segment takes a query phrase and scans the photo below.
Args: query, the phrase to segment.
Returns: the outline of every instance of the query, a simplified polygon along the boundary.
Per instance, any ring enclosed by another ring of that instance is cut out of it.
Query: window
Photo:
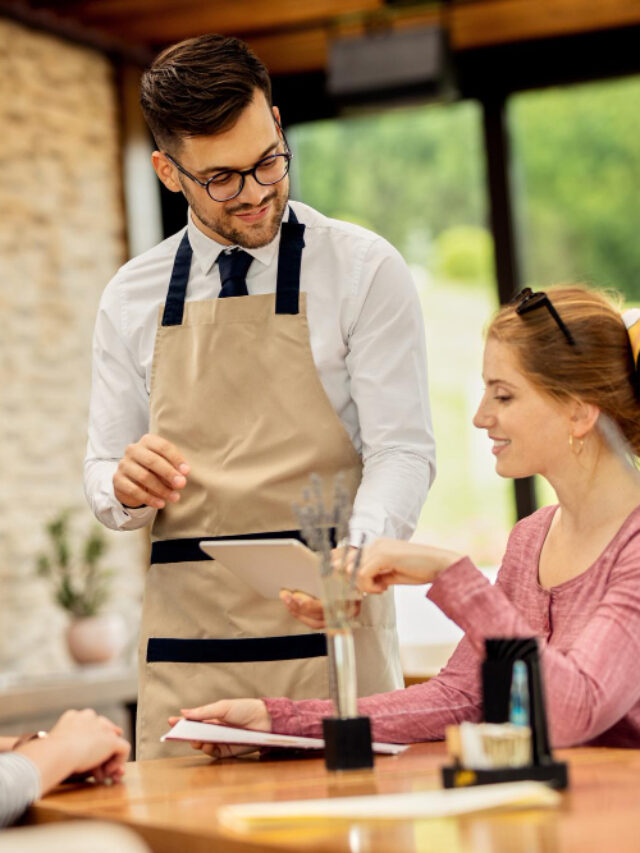
[[[509,101],[509,121],[514,157],[516,194],[525,282],[541,288],[558,281],[584,281],[597,287],[614,287],[633,300],[640,300],[640,241],[638,237],[640,218],[640,153],[637,105],[640,94],[640,77],[522,93]]]
[[[292,165],[292,196],[330,216],[352,221],[376,231],[396,246],[410,265],[421,300],[427,336],[431,404],[438,452],[438,474],[419,521],[415,539],[469,553],[480,567],[498,566],[515,513],[512,484],[496,476],[488,438],[470,423],[482,392],[481,369],[483,327],[497,306],[491,239],[487,223],[480,110],[476,104],[468,102],[453,105],[422,106],[351,118],[305,124],[292,129],[289,138],[295,155]],[[399,629],[403,645],[430,643],[449,644],[461,634],[435,607],[426,612],[422,589],[398,588]]]
[[[510,99],[508,116],[512,143],[515,196],[525,283],[542,290],[553,282],[580,281],[599,288],[614,288],[622,292],[630,304],[640,304],[640,241],[638,237],[640,218],[640,148],[638,141],[637,103],[640,96],[640,77],[555,88],[520,94]],[[546,481],[537,477],[536,490],[540,505],[556,502],[555,494]]]

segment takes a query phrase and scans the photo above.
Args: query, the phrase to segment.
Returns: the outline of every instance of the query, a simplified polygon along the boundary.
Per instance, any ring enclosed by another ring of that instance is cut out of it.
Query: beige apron
[[[334,474],[342,470],[349,492],[354,496],[361,478],[361,462],[319,379],[310,348],[305,295],[298,290],[304,227],[290,210],[290,221],[282,224],[276,293],[192,302],[184,301],[192,254],[186,231],[177,253],[164,311],[157,332],[152,370],[150,431],[177,444],[192,469],[180,501],[158,512],[153,528],[151,565],[146,580],[141,631],[137,747],[141,759],[189,753],[187,744],[160,744],[159,737],[168,730],[167,717],[184,708],[233,697],[286,696],[296,698],[329,697],[325,634],[311,631],[288,614],[281,602],[265,599],[198,548],[201,539],[261,536],[300,536],[291,504],[299,501],[313,471],[323,477],[329,501]],[[359,696],[394,689],[401,684],[392,597],[367,598],[355,633]]]

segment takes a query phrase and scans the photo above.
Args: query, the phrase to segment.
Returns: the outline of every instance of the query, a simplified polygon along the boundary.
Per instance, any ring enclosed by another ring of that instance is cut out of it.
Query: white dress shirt
[[[301,270],[301,290],[306,292],[311,349],[322,385],[363,462],[363,477],[354,504],[350,535],[353,543],[378,536],[409,538],[435,473],[435,450],[429,409],[423,320],[417,294],[405,261],[386,240],[356,225],[327,218],[301,202],[290,204],[305,228]],[[124,265],[107,286],[101,300],[94,333],[92,388],[84,479],[86,496],[96,517],[109,528],[131,530],[149,523],[157,512],[154,508],[125,509],[114,496],[112,477],[127,445],[137,441],[149,430],[149,396],[154,344],[160,309],[166,297],[175,254],[185,229]],[[216,258],[225,247],[200,232],[189,215],[187,228],[193,253],[186,300],[216,299],[221,286]],[[255,258],[247,274],[248,294],[275,293],[280,232],[264,247],[246,250]]]

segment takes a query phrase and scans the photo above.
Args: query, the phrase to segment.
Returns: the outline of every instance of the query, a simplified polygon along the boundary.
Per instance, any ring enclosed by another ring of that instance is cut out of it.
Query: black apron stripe
[[[327,652],[325,635],[321,633],[257,638],[209,639],[149,638],[147,648],[146,662],[211,663],[257,662],[302,659],[325,656]]]
[[[272,539],[291,538],[305,542],[299,530],[283,531],[260,533],[239,534],[230,536],[207,536],[156,541],[152,544],[150,564],[157,564],[202,561],[204,560],[214,560],[200,548],[200,542],[205,541],[227,540]],[[332,530],[331,538],[332,544],[335,538]]]
[[[162,326],[181,325],[183,317],[185,299],[188,282],[192,256],[192,251],[186,230],[177,251],[175,258],[162,319]]]

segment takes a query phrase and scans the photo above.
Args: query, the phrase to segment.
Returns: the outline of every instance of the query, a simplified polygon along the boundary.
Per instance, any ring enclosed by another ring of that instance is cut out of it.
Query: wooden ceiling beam
[[[485,2],[455,3],[451,9],[450,22],[451,45],[455,51],[520,41],[559,36],[640,24],[640,2],[636,0],[485,0]]]
[[[368,14],[378,24],[399,28],[421,25],[439,20],[438,4],[390,8],[381,0],[218,0],[206,3],[201,0],[81,0],[40,0],[4,2],[0,0],[0,12],[44,28],[62,32],[90,26],[95,44],[103,43],[108,51],[116,44],[122,52],[135,53],[134,44],[146,50],[209,31],[240,35],[248,41],[274,74],[326,69],[330,35],[363,33]],[[477,48],[640,25],[640,0],[466,0],[453,0],[445,13],[454,52]]]
[[[204,3],[198,0],[92,0],[65,7],[65,14],[78,16],[95,26],[102,26],[109,29],[125,27],[129,36],[156,43],[178,40],[186,35],[210,31],[226,34],[245,33],[267,30],[275,30],[321,24],[345,15],[374,12],[383,8],[384,0],[286,0],[230,0],[226,2]]]

